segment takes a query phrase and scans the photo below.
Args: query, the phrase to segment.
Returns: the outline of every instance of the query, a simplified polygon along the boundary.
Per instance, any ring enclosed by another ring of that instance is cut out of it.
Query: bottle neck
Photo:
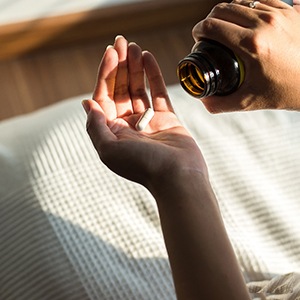
[[[244,69],[243,64],[240,59],[236,56],[234,52],[218,42],[211,40],[203,39],[194,45],[192,50],[192,54],[196,54],[195,58],[198,57],[200,61],[200,59],[208,66],[207,69],[212,80],[215,80],[215,88],[216,86],[215,95],[223,95],[230,94],[240,86],[244,79]]]
[[[229,94],[235,91],[240,86],[244,79],[244,71],[243,64],[232,51],[221,44],[217,42],[205,39],[203,39],[194,45],[192,51],[189,55],[179,62],[177,69],[177,74],[180,80],[181,85],[185,91],[197,98],[207,97],[214,94],[221,96]]]
[[[194,71],[192,72],[193,76],[193,80],[197,81],[201,91],[202,90],[201,97],[206,97],[215,94],[218,89],[219,76],[219,72],[201,52],[193,52],[187,56],[186,64],[187,63],[187,67]]]
[[[218,71],[210,63],[201,52],[193,52],[179,62],[177,70],[178,75],[181,84],[184,90],[185,90],[190,94],[195,97],[200,98],[206,97],[216,93],[218,86]]]

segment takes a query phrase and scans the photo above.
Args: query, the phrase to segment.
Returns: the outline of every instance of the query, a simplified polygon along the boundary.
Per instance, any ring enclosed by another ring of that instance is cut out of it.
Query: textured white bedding
[[[110,172],[99,160],[85,131],[85,114],[79,103],[84,96],[68,100],[37,112],[0,123],[0,300],[14,299],[73,299],[143,299],[175,299],[170,271],[154,199],[143,187],[123,179]],[[177,113],[196,139],[204,154],[209,168],[212,184],[217,195],[227,228],[246,279],[255,299],[300,299],[298,271],[300,273],[300,194],[300,113],[267,111],[216,115],[207,114],[201,103],[185,94],[178,85],[168,88]]]

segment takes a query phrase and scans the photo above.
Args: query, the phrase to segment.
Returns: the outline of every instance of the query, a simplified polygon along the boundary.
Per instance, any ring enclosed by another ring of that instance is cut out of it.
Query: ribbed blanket
[[[103,299],[124,300],[170,300],[175,298],[170,270],[162,235],[155,201],[147,190],[114,174],[101,163],[85,131],[85,114],[80,103],[84,96],[70,99],[28,115],[0,122],[0,300],[77,300]],[[250,290],[253,294],[253,299],[300,299],[299,277],[296,273],[300,272],[300,112],[268,111],[214,115],[207,113],[200,102],[191,98],[183,92],[179,86],[171,86],[169,90],[178,116],[187,127],[198,143],[207,161],[212,184],[218,198],[226,226]]]

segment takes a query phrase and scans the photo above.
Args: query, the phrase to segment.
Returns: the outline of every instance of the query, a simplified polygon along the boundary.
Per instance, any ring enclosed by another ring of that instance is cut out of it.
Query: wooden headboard
[[[164,26],[176,25],[186,22],[187,20],[196,22],[207,14],[213,5],[220,1],[210,0],[149,0],[151,1],[135,2],[121,5],[121,4],[82,12],[43,18],[39,18],[0,26],[0,60],[16,57],[37,50],[64,46],[97,38],[97,39],[117,34],[121,32],[125,34],[137,30],[146,30],[150,28],[160,28]]]
[[[103,52],[108,44],[113,43],[114,35],[123,34],[130,41],[135,41],[144,49],[151,51],[155,56],[159,63],[167,85],[178,83],[176,69],[178,61],[188,54],[194,42],[191,35],[191,30],[198,21],[206,16],[214,4],[219,1],[213,0],[146,0],[85,11],[12,23],[0,26],[0,121],[14,116],[25,114],[68,98],[84,94],[90,94],[93,89],[98,65]]]

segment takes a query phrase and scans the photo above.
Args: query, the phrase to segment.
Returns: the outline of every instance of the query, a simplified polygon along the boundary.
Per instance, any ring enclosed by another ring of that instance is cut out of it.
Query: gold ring
[[[249,3],[249,7],[253,9],[257,7],[255,6],[261,2],[258,1],[253,1]]]

